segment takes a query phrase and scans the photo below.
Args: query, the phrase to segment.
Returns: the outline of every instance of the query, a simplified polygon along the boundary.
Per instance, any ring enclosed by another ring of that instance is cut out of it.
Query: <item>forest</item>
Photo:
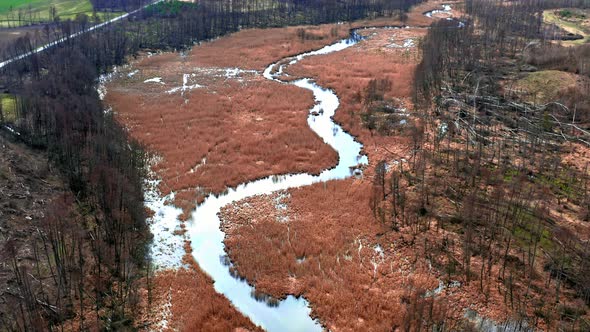
[[[543,10],[559,8],[588,8],[588,1],[494,1],[466,0],[464,24],[459,27],[455,21],[436,21],[421,42],[422,60],[415,73],[414,102],[419,115],[410,132],[414,146],[409,164],[387,173],[384,161],[377,165],[373,182],[372,208],[377,219],[390,225],[393,230],[410,226],[417,237],[435,225],[458,236],[459,242],[446,236],[439,240],[427,240],[431,263],[447,274],[447,282],[459,278],[466,284],[476,284],[478,293],[488,299],[497,291],[511,311],[519,330],[537,329],[583,331],[590,329],[587,313],[590,302],[590,249],[585,233],[578,233],[574,223],[586,224],[590,217],[589,176],[587,159],[576,160],[576,151],[585,151],[590,146],[589,45],[566,47],[555,41],[556,33],[541,21]],[[575,75],[580,83],[573,86],[557,86],[554,94],[524,91],[523,84],[536,75]],[[372,102],[389,83],[373,81],[367,86],[366,95]],[[387,123],[366,122],[386,135]],[[423,308],[419,317],[429,320],[437,315]],[[380,112],[379,108],[371,107],[368,112]]]
[[[416,42],[420,53],[412,88],[412,118],[396,113],[399,102],[386,97],[397,83],[377,75],[369,78],[353,98],[362,112],[358,119],[373,137],[403,136],[409,143],[409,158],[394,163],[385,158],[372,163],[366,177],[370,182],[370,199],[360,189],[351,196],[358,201],[367,198],[371,221],[380,227],[379,238],[402,234],[399,242],[416,249],[415,256],[423,255],[431,268],[443,275],[443,285],[448,288],[457,283],[474,292],[483,303],[501,303],[511,312],[508,321],[514,330],[552,330],[585,331],[590,330],[590,249],[586,230],[590,217],[590,176],[586,154],[590,144],[590,44],[566,46],[567,32],[543,21],[543,11],[564,8],[590,8],[589,0],[464,0],[462,18],[435,21]],[[71,33],[88,29],[94,20],[86,16],[55,22],[43,31],[66,42],[0,68],[0,129],[3,135],[47,156],[49,169],[59,173],[68,189],[53,202],[27,244],[11,238],[1,243],[0,256],[9,272],[9,291],[0,297],[0,329],[10,331],[80,329],[123,330],[135,327],[144,286],[151,295],[153,268],[148,250],[151,238],[146,221],[151,212],[144,208],[144,186],[152,156],[105,107],[96,86],[118,66],[122,66],[146,52],[185,50],[206,41],[245,29],[347,22],[368,18],[397,17],[403,20],[407,11],[421,0],[247,0],[227,1],[205,0],[194,3],[166,1],[152,5],[118,23],[70,38]],[[406,311],[398,330],[469,330],[469,325],[460,325],[450,313],[454,305],[434,296],[418,286],[404,293],[400,304]],[[126,11],[145,5],[145,1],[91,0],[96,11]],[[20,37],[1,51],[5,60],[31,51],[37,46],[32,36]],[[315,35],[302,28],[295,33],[300,40],[313,39]],[[323,185],[334,190],[343,183]],[[305,253],[306,247],[296,260],[305,261]],[[350,110],[350,123],[357,118]]]
[[[150,236],[145,223],[146,215],[143,205],[143,184],[148,156],[140,144],[129,138],[125,130],[105,111],[96,88],[100,77],[142,50],[162,50],[179,49],[244,28],[310,24],[355,20],[360,18],[397,15],[416,3],[411,1],[360,0],[334,1],[286,1],[266,2],[245,0],[228,3],[221,1],[204,1],[194,4],[173,1],[160,3],[140,12],[117,24],[72,38],[68,38],[72,31],[84,30],[90,23],[83,18],[59,22],[58,33],[67,40],[59,45],[10,64],[1,70],[1,86],[14,102],[14,106],[0,110],[0,126],[13,138],[47,154],[50,167],[59,170],[69,190],[61,199],[53,203],[32,239],[33,254],[25,260],[18,256],[19,241],[7,241],[2,249],[2,259],[10,264],[13,293],[2,302],[0,321],[3,330],[36,330],[72,328],[82,330],[88,328],[117,330],[132,327],[139,299],[138,285],[150,277],[150,264],[146,250]],[[34,47],[28,35],[17,40],[3,52],[8,58],[29,52]],[[79,326],[68,320],[76,316],[84,316],[89,312],[95,312],[96,321],[79,320]],[[113,9],[113,2],[94,1],[94,6]]]
[[[124,0],[120,1],[108,0],[90,0],[93,7],[94,11],[129,11],[140,7],[148,3],[147,1],[143,0]]]

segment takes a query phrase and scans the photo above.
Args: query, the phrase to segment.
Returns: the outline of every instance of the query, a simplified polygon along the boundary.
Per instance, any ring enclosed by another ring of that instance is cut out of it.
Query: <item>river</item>
[[[292,296],[271,305],[254,297],[255,289],[244,280],[233,277],[230,273],[230,265],[223,242],[225,235],[220,228],[219,210],[226,205],[248,197],[333,180],[347,178],[360,171],[358,166],[369,163],[367,157],[361,154],[362,145],[333,121],[333,117],[339,106],[339,98],[333,91],[319,85],[310,78],[304,78],[293,81],[281,80],[284,70],[305,58],[337,52],[353,46],[363,39],[353,30],[350,37],[317,50],[285,58],[268,66],[262,75],[267,79],[275,81],[281,84],[290,84],[312,91],[315,98],[315,104],[309,111],[307,120],[309,127],[337,152],[339,156],[338,164],[333,168],[325,170],[317,176],[305,173],[284,175],[276,175],[242,184],[219,195],[210,195],[196,208],[186,226],[187,231],[186,235],[191,242],[192,254],[202,270],[212,277],[216,291],[228,298],[234,306],[254,323],[267,331],[322,331],[322,325],[310,317],[311,310],[306,299]],[[153,194],[147,198],[146,205],[157,213],[157,221],[152,224],[151,229],[154,236],[154,245],[152,249],[154,262],[161,267],[174,268],[180,266],[181,258],[184,253],[182,246],[183,239],[178,236],[168,236],[170,230],[175,228],[180,210],[165,204],[165,200],[174,197],[162,198]],[[450,12],[450,6],[445,6],[441,12]],[[430,17],[433,13],[429,12],[424,14]]]
[[[218,213],[223,206],[248,197],[308,185],[319,182],[350,177],[356,165],[368,163],[367,158],[361,154],[362,145],[331,119],[339,105],[339,100],[335,93],[316,84],[310,79],[302,79],[287,83],[279,79],[283,69],[307,57],[336,52],[355,45],[359,40],[354,33],[350,38],[317,50],[286,59],[287,64],[272,64],[264,72],[265,78],[287,84],[291,84],[312,91],[316,101],[309,113],[307,121],[311,129],[338,152],[339,161],[336,167],[323,171],[320,175],[298,174],[273,176],[243,184],[219,196],[210,196],[196,209],[187,228],[194,256],[200,267],[215,280],[215,289],[226,296],[238,310],[251,319],[253,323],[269,331],[321,331],[322,327],[317,321],[310,318],[310,309],[305,299],[289,296],[275,306],[269,306],[265,301],[259,301],[252,296],[254,289],[247,282],[233,277],[224,258],[226,254],[223,242],[225,234],[221,231]],[[285,59],[278,62],[284,63]]]

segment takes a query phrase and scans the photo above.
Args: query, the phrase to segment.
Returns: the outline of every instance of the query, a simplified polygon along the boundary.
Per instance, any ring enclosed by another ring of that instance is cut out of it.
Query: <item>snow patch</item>
[[[226,79],[238,79],[238,81],[242,81],[241,76],[241,75],[246,74],[257,74],[257,71],[253,70],[244,70],[236,67],[234,68],[227,68],[225,69],[225,73],[224,75]]]
[[[192,168],[190,168],[192,169],[188,172],[192,174],[193,173],[202,166],[206,164],[207,160],[207,158],[205,157],[203,157],[200,163],[196,165]]]
[[[20,136],[21,134],[9,126],[7,125],[5,125],[4,128],[11,132],[11,133],[15,135]]]
[[[174,192],[165,197],[161,197],[157,189],[160,182],[159,180],[147,180],[145,183],[145,195],[144,193],[145,206],[154,212],[154,215],[148,219],[148,224],[153,235],[153,242],[150,249],[152,261],[157,269],[178,268],[183,267],[182,259],[185,253],[184,246],[184,237],[174,234],[174,231],[179,223],[178,218],[182,211],[178,208],[165,203],[174,199]]]
[[[445,4],[443,5],[442,6],[442,10],[433,10],[424,14],[427,17],[431,18],[436,14],[442,14],[440,13],[447,14],[452,14],[450,13],[452,9],[450,5],[446,4]]]
[[[155,78],[148,79],[143,82],[146,83],[155,83],[164,84],[166,83],[162,82],[162,78],[160,77],[153,77]]]
[[[414,39],[410,38],[406,39],[405,39],[401,45],[397,43],[393,42],[386,47],[391,48],[405,48],[403,49],[414,48],[416,45]]]
[[[98,84],[97,88],[96,88],[99,95],[99,100],[103,100],[107,93],[106,84],[112,80],[118,73],[118,67],[113,67],[112,72],[101,75],[98,79]]]
[[[180,87],[175,87],[165,92],[169,94],[175,93],[179,91],[181,91],[181,95],[184,95],[184,92],[194,89],[199,88],[203,88],[204,86],[194,83],[196,84],[188,85],[188,84],[190,77],[194,77],[196,75],[194,74],[183,74],[183,85]]]
[[[278,222],[283,222],[281,223],[287,222],[289,221],[289,217],[287,212],[288,208],[286,201],[289,197],[290,199],[290,194],[287,192],[282,191],[278,193],[274,199],[274,204],[277,211],[277,216],[276,218]]]

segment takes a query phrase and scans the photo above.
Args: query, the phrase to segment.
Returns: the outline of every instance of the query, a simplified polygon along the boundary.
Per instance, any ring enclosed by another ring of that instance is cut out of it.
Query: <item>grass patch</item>
[[[554,70],[544,70],[546,71],[541,71],[530,73],[524,78],[517,81],[516,84],[516,88],[525,92],[528,96],[526,99],[531,102],[538,103],[545,103],[556,100],[563,89],[577,84],[576,76],[575,74]]]
[[[560,196],[569,198],[571,199],[575,197],[577,190],[576,190],[579,186],[575,178],[568,177],[564,174],[557,174],[553,176],[546,175],[542,175],[536,178],[536,182],[552,189],[555,194]]]
[[[56,15],[62,20],[69,19],[75,19],[76,15],[81,14],[85,14],[91,17],[94,15],[94,8],[89,0],[2,0],[0,4],[0,27],[13,26],[19,26],[18,16],[19,10],[24,17],[21,21],[19,25],[26,25],[53,21],[50,12],[50,8],[54,7],[56,11]],[[97,12],[97,16],[103,21],[107,17],[115,17],[122,13],[113,13]]]
[[[10,10],[12,8],[16,9],[19,8],[26,8],[29,4],[32,6],[36,6],[39,4],[37,3],[42,3],[46,1],[47,0],[4,0],[0,2],[0,14],[4,14]]]
[[[16,119],[16,98],[14,95],[8,94],[0,94],[0,102],[2,106],[2,112],[4,119],[5,122],[14,122]]]
[[[568,9],[565,9],[554,12],[560,17],[566,19],[572,19],[570,18],[579,19],[586,19],[587,17],[585,13],[579,13],[579,12]]]
[[[504,175],[504,181],[509,182],[511,182],[513,178],[517,176],[519,173],[520,172],[516,169],[507,169]]]
[[[566,45],[578,45],[590,42],[590,22],[588,19],[588,15],[587,11],[578,9],[562,9],[558,10],[545,10],[543,13],[543,19],[546,24],[554,24],[568,32],[584,36],[584,38],[582,39],[570,41],[563,41],[562,43]]]
[[[552,239],[552,234],[547,228],[543,227],[542,228],[539,235],[533,233],[532,229],[529,229],[529,225],[524,225],[515,227],[513,234],[519,247],[524,248],[533,247],[533,237],[539,237],[537,247],[543,248],[546,252],[551,252],[555,249],[555,245]]]

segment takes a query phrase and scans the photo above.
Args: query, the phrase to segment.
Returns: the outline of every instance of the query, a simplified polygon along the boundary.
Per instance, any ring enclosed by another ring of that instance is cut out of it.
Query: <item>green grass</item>
[[[14,122],[16,119],[16,101],[15,96],[8,94],[0,94],[0,102],[2,106],[2,111],[4,118],[5,122]]]
[[[583,15],[574,14],[568,15],[563,15],[560,17],[557,15],[555,10],[545,10],[543,13],[543,18],[544,22],[550,24],[554,24],[571,33],[579,34],[585,37],[582,39],[571,41],[563,41],[561,42],[567,45],[577,45],[586,43],[590,41],[590,29],[584,19]],[[561,14],[570,11],[562,10],[557,12]],[[571,18],[579,18],[575,20],[571,20]],[[565,18],[570,18],[570,20],[563,19]]]
[[[0,2],[0,14],[4,14],[9,11],[11,7],[16,9],[17,8],[23,8],[29,5],[29,4],[33,5],[37,5],[37,3],[45,1],[43,0],[4,0]]]
[[[535,181],[540,184],[545,186],[551,188],[555,194],[561,197],[566,197],[570,199],[574,199],[578,194],[580,194],[579,190],[581,187],[578,182],[577,178],[568,176],[564,173],[560,174],[542,175],[536,178]]]
[[[8,27],[8,20],[13,27],[19,23],[14,20],[18,15],[19,10],[23,11],[25,16],[25,20],[29,20],[29,7],[31,8],[32,18],[33,22],[47,22],[51,21],[50,12],[50,7],[55,7],[57,16],[62,20],[69,19],[74,19],[79,14],[85,14],[91,17],[93,16],[93,7],[90,0],[0,0],[0,26]],[[107,14],[98,12],[97,14],[102,21]],[[111,18],[121,13],[108,13]],[[9,12],[12,7],[12,14]],[[26,21],[24,25],[29,24]]]
[[[576,76],[570,73],[554,70],[546,70],[530,73],[524,78],[517,81],[516,86],[517,89],[526,91],[531,95],[527,98],[529,102],[544,103],[554,101],[558,98],[560,91],[567,87],[576,85]]]
[[[519,171],[516,169],[509,169],[505,172],[504,176],[504,180],[507,182],[511,182],[513,178],[519,174]]]
[[[532,223],[531,225],[517,226],[514,230],[513,234],[515,239],[518,246],[522,248],[527,248],[532,247],[536,236],[538,242],[537,246],[544,249],[545,251],[552,252],[555,248],[555,244],[553,240],[553,236],[548,228],[541,226],[540,234],[535,234],[532,229],[533,228]],[[531,221],[534,217],[531,216]]]
[[[560,16],[562,18],[568,18],[583,19],[587,18],[586,14],[584,13],[578,13],[569,9],[564,9],[556,12],[556,14]]]

